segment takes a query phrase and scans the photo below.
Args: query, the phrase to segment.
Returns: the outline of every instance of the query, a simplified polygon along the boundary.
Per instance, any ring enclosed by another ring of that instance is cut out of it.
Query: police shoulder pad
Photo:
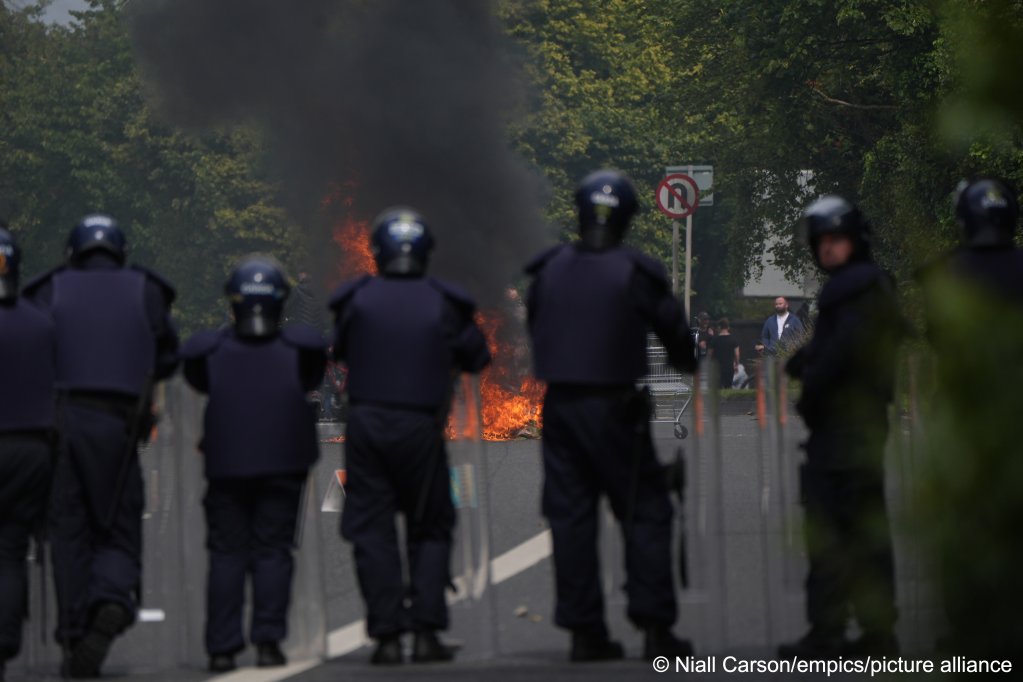
[[[180,349],[179,354],[183,359],[197,359],[208,355],[215,351],[224,337],[224,330],[202,330],[197,332],[187,339]]]
[[[140,272],[159,286],[164,294],[168,304],[172,303],[176,297],[176,291],[173,285],[164,277],[158,273],[143,266],[135,264],[131,264],[130,269]]]
[[[561,251],[569,245],[563,244],[558,244],[541,252],[528,262],[524,268],[524,272],[531,275],[537,274],[546,264],[550,260]]]
[[[458,308],[471,315],[474,311],[476,307],[476,303],[468,292],[456,284],[435,278],[427,276],[426,281],[428,282],[448,299],[454,303]]]
[[[622,247],[623,252],[634,264],[640,271],[652,278],[660,282],[667,283],[667,273],[662,263],[656,259],[635,249],[628,247]]]
[[[27,297],[32,297],[38,289],[52,279],[53,276],[65,270],[67,266],[61,265],[49,271],[39,275],[29,280],[22,288],[22,294]]]
[[[324,350],[327,345],[321,333],[311,326],[300,322],[295,322],[284,326],[281,330],[281,338],[288,344],[301,349],[318,350]]]
[[[343,282],[331,295],[328,302],[328,308],[336,310],[342,306],[353,296],[356,291],[367,283],[372,279],[372,275],[362,275],[362,276]]]

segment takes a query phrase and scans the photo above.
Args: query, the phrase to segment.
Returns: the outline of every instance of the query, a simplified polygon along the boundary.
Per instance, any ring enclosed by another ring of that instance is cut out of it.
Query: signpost
[[[701,197],[701,190],[708,189],[713,185],[713,166],[668,166],[666,176],[658,185],[656,195],[658,208],[673,221],[673,236],[672,290],[674,295],[678,296],[679,240],[679,219],[686,218],[684,300],[686,315],[690,314],[692,252],[692,216],[699,205],[713,205],[713,194],[709,193]]]

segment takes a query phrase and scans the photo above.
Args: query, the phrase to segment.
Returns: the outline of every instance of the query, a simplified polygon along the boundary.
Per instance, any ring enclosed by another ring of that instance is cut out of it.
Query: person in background
[[[774,305],[775,314],[765,320],[761,333],[760,343],[756,347],[757,351],[772,356],[776,355],[787,350],[793,350],[802,340],[805,330],[803,323],[798,316],[790,314],[788,301],[784,296],[775,298]]]
[[[732,389],[733,380],[740,361],[740,350],[739,343],[731,333],[729,319],[721,318],[716,325],[716,333],[709,342],[709,353],[708,358],[716,362],[720,378],[720,388]]]
[[[711,343],[715,335],[715,330],[711,324],[710,315],[704,311],[697,314],[697,324],[695,333],[698,356],[701,360],[707,357]]]
[[[28,607],[28,589],[27,556],[30,537],[35,534],[38,541],[45,520],[55,441],[55,418],[56,331],[52,318],[18,298],[21,250],[4,223],[0,221],[0,365],[3,377],[0,381],[0,681],[4,678],[5,663],[19,654],[22,640],[22,630]]]
[[[252,605],[249,638],[256,646],[258,667],[281,666],[287,662],[279,643],[285,639],[294,565],[292,550],[303,488],[309,470],[318,457],[316,417],[304,395],[322,380],[326,361],[325,342],[317,329],[300,322],[281,327],[282,308],[290,290],[282,267],[271,257],[255,255],[242,259],[232,271],[224,288],[233,312],[233,325],[226,329],[201,331],[189,338],[182,348],[185,378],[194,389],[208,395],[201,444],[208,487],[204,498],[209,556],[205,641],[211,672],[222,673],[235,669],[235,656],[246,647],[242,622],[247,578],[251,578]]]

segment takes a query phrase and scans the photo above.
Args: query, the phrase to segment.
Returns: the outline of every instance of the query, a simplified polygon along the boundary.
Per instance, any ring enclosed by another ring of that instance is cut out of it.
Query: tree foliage
[[[509,30],[522,44],[537,99],[515,138],[526,153],[549,173],[558,197],[569,197],[571,182],[593,166],[614,165],[629,172],[649,197],[666,164],[689,161],[715,164],[715,207],[697,213],[694,276],[701,306],[721,310],[749,275],[756,272],[764,250],[795,279],[810,263],[796,226],[799,213],[814,193],[837,192],[859,202],[875,224],[877,258],[906,282],[915,268],[956,239],[949,198],[958,178],[975,173],[996,173],[1020,183],[1018,119],[1023,102],[1010,82],[1019,51],[1022,11],[1018,2],[899,0],[810,0],[655,3],[638,1],[526,0],[502,5]],[[650,211],[639,223],[637,238],[665,254],[665,219]],[[567,201],[556,202],[552,212],[565,226],[571,221]],[[803,188],[804,170],[812,172],[812,189]]]
[[[66,236],[71,226],[87,212],[111,213],[123,224],[129,240],[130,258],[160,271],[179,287],[179,313],[187,329],[221,322],[221,289],[228,266],[241,253],[263,249],[287,255],[286,245],[297,239],[295,227],[280,207],[276,190],[262,166],[262,146],[258,133],[245,129],[193,132],[173,128],[160,121],[146,103],[119,4],[113,0],[93,0],[90,10],[76,14],[78,21],[68,27],[42,25],[33,7],[19,12],[0,5],[0,98],[3,124],[0,130],[0,193],[6,206],[1,207],[22,243],[28,274],[44,271],[62,261]]]
[[[749,275],[756,273],[765,250],[794,277],[808,266],[808,254],[795,229],[799,212],[813,193],[838,192],[860,203],[874,224],[877,258],[905,283],[916,267],[955,241],[949,197],[959,177],[977,173],[1000,174],[1017,185],[1022,181],[1020,128],[1023,100],[1013,80],[1023,43],[1023,7],[1014,0],[733,0],[729,2],[632,0],[494,0],[530,94],[510,117],[509,141],[551,181],[548,216],[566,233],[573,227],[571,196],[575,181],[597,167],[619,167],[633,178],[645,206],[629,239],[669,262],[671,223],[653,207],[653,192],[667,165],[690,162],[715,165],[715,206],[696,212],[693,281],[699,307],[724,313]],[[87,210],[106,210],[126,223],[136,258],[165,272],[180,285],[182,310],[190,327],[215,321],[220,285],[229,260],[246,251],[264,248],[294,259],[303,233],[287,214],[261,132],[251,127],[186,132],[165,123],[150,109],[128,41],[121,5],[113,0],[95,0],[69,27],[42,25],[37,9],[0,9],[0,206],[25,241],[30,271],[58,262],[67,229]],[[804,170],[812,172],[812,189],[803,188]]]

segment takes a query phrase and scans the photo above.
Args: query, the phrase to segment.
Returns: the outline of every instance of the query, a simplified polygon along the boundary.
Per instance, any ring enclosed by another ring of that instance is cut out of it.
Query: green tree
[[[223,321],[222,284],[230,264],[240,255],[255,250],[278,253],[287,263],[302,235],[279,204],[278,189],[264,172],[262,139],[256,130],[244,129],[186,132],[162,122],[148,107],[131,48],[123,14],[116,0],[94,0],[70,27],[43,26],[34,7],[20,12],[1,8],[0,88],[4,125],[0,133],[3,187],[9,219],[24,245],[27,272],[39,272],[60,262],[67,230],[87,211],[103,211],[115,216],[126,228],[132,260],[155,268],[175,283],[179,291],[178,313],[186,330]]]

